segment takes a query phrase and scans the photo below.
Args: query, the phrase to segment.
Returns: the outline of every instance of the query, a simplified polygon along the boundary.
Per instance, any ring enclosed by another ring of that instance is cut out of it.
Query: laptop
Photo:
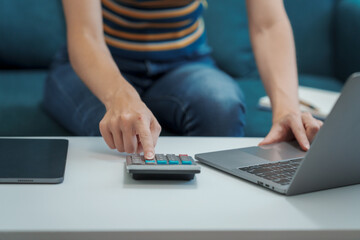
[[[360,73],[355,73],[347,81],[338,100],[312,143],[308,152],[302,152],[296,142],[285,142],[268,145],[198,154],[194,155],[196,159],[203,163],[259,185],[266,188],[289,196],[321,190],[345,186],[360,183],[360,105]]]
[[[0,183],[59,183],[63,182],[65,169],[68,146],[68,140],[64,139],[42,139],[20,138],[0,138]]]

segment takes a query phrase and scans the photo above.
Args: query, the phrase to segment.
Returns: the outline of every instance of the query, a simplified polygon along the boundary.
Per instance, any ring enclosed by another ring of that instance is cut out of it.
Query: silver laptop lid
[[[360,131],[360,73],[352,75],[347,82],[344,87],[341,95],[312,144],[311,148],[302,163],[293,179],[287,192],[287,195],[292,195],[319,190],[332,188],[360,183],[360,147],[359,143]]]

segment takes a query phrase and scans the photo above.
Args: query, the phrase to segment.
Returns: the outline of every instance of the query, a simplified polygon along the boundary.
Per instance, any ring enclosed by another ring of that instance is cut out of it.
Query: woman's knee
[[[245,106],[243,101],[239,98],[235,98],[227,96],[222,96],[221,98],[215,97],[209,97],[201,104],[194,104],[190,107],[188,119],[188,124],[191,126],[197,126],[196,129],[190,129],[190,132],[193,132],[193,135],[223,136],[244,136],[245,116]]]
[[[187,116],[185,123],[185,125],[189,126],[187,135],[229,136],[244,136],[245,116],[245,105],[244,96],[240,88],[236,82],[227,75],[216,70],[205,82],[204,80],[205,86],[199,86],[196,96],[193,97],[191,102],[188,107]]]

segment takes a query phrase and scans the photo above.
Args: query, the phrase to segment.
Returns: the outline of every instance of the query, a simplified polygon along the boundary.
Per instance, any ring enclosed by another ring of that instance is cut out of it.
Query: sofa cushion
[[[285,0],[285,6],[292,24],[295,38],[297,53],[298,67],[300,73],[329,76],[334,76],[334,29],[333,24],[335,12],[336,0]],[[248,30],[248,24],[246,10],[245,1],[233,0],[222,1],[216,0],[208,0],[208,7],[204,14],[207,29],[208,41],[213,50],[213,55],[219,66],[235,78],[257,76],[256,67],[253,54],[252,53]]]
[[[49,117],[43,110],[41,106],[44,82],[46,75],[46,71],[0,71],[0,136],[53,136],[51,135],[59,136],[70,135],[70,134]]]
[[[352,73],[360,71],[360,4],[359,0],[341,0],[337,9],[336,28],[336,76],[344,82]]]
[[[34,68],[47,67],[51,61],[54,54],[59,47],[65,43],[65,27],[61,1],[59,0],[38,0],[34,1],[26,0],[18,0],[14,1],[4,0],[0,0],[0,34],[1,38],[0,45],[0,63],[9,66]]]
[[[335,40],[334,36],[335,32],[335,13],[337,0],[285,0],[285,4],[288,15],[293,28],[295,40],[298,65],[299,72],[303,74],[321,75],[326,76],[333,77],[335,73]]]
[[[243,78],[238,80],[239,84],[243,91],[246,99],[246,116],[245,137],[263,137],[267,134],[271,127],[272,123],[272,115],[270,111],[259,110],[258,106],[258,102],[259,98],[266,95],[264,88],[261,81],[257,78]],[[336,79],[332,78],[325,77],[321,77],[309,75],[301,75],[299,78],[300,85],[334,91],[340,91],[343,84]]]
[[[208,6],[204,13],[204,17],[207,31],[208,41],[213,50],[212,54],[220,68],[222,69],[234,77],[242,77],[251,75],[256,72],[256,66],[249,38],[248,25],[245,1],[233,0],[222,1],[216,0],[208,0]]]

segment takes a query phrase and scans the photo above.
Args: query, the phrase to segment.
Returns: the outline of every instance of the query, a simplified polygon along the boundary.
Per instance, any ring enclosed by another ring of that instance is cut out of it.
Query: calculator
[[[196,163],[192,157],[185,154],[181,154],[177,155],[173,154],[156,154],[154,159],[145,159],[143,155],[137,154],[131,154],[126,157],[126,168],[128,173],[132,174],[132,177],[137,180],[191,180],[194,178],[195,174],[200,173],[200,166],[196,164]]]

